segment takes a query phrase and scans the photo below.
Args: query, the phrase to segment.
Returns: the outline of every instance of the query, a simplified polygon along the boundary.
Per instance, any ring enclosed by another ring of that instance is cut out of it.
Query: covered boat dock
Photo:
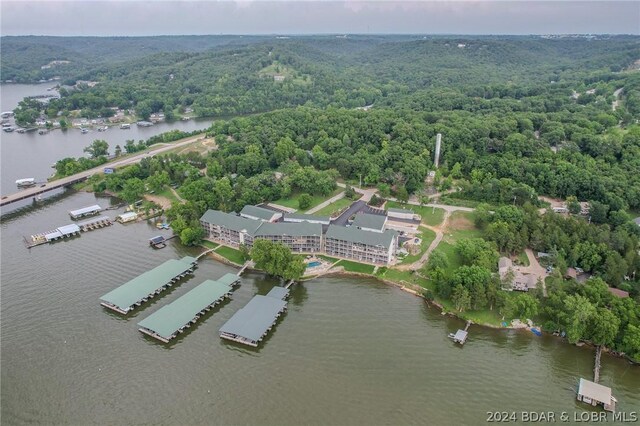
[[[580,378],[577,395],[578,400],[594,406],[598,405],[602,405],[605,410],[615,412],[615,407],[617,400],[612,395],[611,388],[599,384],[591,381]]]
[[[103,209],[98,205],[92,205],[94,206],[90,206],[75,210],[69,211],[69,216],[70,214],[71,218],[75,220],[83,217],[97,214]]]
[[[131,280],[108,293],[100,297],[101,305],[122,314],[126,314],[138,306],[159,294],[180,279],[193,272],[196,266],[196,260],[192,257],[188,256],[179,260],[171,259]]]
[[[288,295],[288,290],[281,287],[275,287],[266,296],[258,295],[254,296],[245,307],[236,312],[219,330],[221,338],[256,347],[273,326],[282,313],[286,310],[287,302],[282,298]]]
[[[234,286],[240,283],[240,276],[235,274],[229,273],[227,273],[218,279],[217,281],[225,285],[232,286]]]
[[[192,326],[206,312],[231,295],[232,289],[230,286],[214,280],[207,280],[173,302],[163,307],[148,317],[138,323],[139,331],[165,343],[167,343],[181,333]]]

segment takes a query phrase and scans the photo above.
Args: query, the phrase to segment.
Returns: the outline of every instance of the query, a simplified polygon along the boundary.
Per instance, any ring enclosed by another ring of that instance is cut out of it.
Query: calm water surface
[[[484,425],[487,411],[586,411],[587,407],[575,401],[573,390],[578,377],[592,377],[593,350],[571,346],[549,337],[539,338],[527,332],[488,330],[473,325],[465,348],[456,347],[446,336],[464,323],[441,315],[418,298],[370,279],[325,278],[294,286],[288,312],[258,350],[221,340],[216,333],[220,326],[257,293],[264,294],[276,283],[254,272],[244,276],[231,301],[217,309],[172,345],[162,345],[138,333],[136,323],[206,279],[216,278],[235,269],[208,259],[201,261],[195,276],[125,319],[102,308],[97,301],[101,295],[167,259],[198,253],[202,249],[186,249],[174,243],[159,251],[148,248],[147,239],[159,232],[145,222],[93,231],[75,239],[26,250],[21,237],[69,223],[68,210],[97,202],[104,206],[110,201],[84,193],[73,194],[2,223],[1,290],[1,412],[3,424],[268,424],[273,425],[328,424],[398,425],[403,424]],[[640,410],[640,371],[622,360],[604,356],[601,383],[613,387],[621,411]]]
[[[141,139],[145,140],[152,136],[174,129],[189,131],[204,129],[210,126],[213,120],[209,119],[198,120],[166,122],[149,127],[139,127],[134,124],[127,130],[122,130],[117,127],[110,127],[106,132],[99,132],[95,130],[82,134],[79,129],[55,130],[41,136],[36,132],[29,132],[25,134],[0,132],[0,151],[1,171],[0,194],[5,195],[16,192],[15,180],[22,178],[32,177],[43,183],[54,171],[51,166],[57,161],[66,157],[78,157],[86,155],[82,150],[96,139],[105,139],[108,143],[112,154],[116,145],[124,146],[126,140],[132,139],[137,141]],[[54,82],[42,84],[6,84],[0,86],[0,110],[5,111],[12,111],[24,97],[42,94],[51,94],[56,92],[47,92],[47,88],[54,86]]]

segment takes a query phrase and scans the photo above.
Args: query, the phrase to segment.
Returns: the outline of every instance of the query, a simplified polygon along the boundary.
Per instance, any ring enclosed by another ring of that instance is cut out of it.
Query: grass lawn
[[[314,213],[314,215],[323,216],[332,216],[333,214],[350,205],[354,201],[347,198],[341,198],[325,207]]]
[[[374,270],[375,266],[367,264],[365,264],[344,260],[340,260],[335,266],[344,266],[345,271],[361,273],[372,274]]]
[[[422,223],[432,226],[436,226],[442,223],[444,216],[445,211],[443,209],[430,207],[424,207],[412,205],[404,205],[401,203],[393,201],[389,201],[385,204],[387,208],[405,208],[413,210],[413,212],[420,215]]]
[[[317,255],[315,256],[331,263],[334,263],[338,261],[339,259],[324,255]]]
[[[403,264],[412,263],[420,259],[431,243],[435,238],[436,235],[435,232],[425,228],[421,228],[421,232],[417,234],[417,237],[422,239],[420,246],[420,252],[414,255],[409,254],[399,263]]]
[[[527,267],[531,265],[530,264],[528,257],[524,251],[520,253],[517,258],[519,264]]]
[[[161,191],[155,194],[155,195],[166,198],[167,199],[173,204],[174,203],[180,204],[179,200],[175,195],[169,188],[165,186],[165,188]]]
[[[273,201],[272,203],[295,209],[302,213],[306,212],[308,209],[303,210],[299,208],[298,198],[302,194],[298,192],[293,192],[290,196]],[[319,195],[312,195],[312,201],[309,209],[313,208],[326,200],[338,194],[345,190],[339,187],[327,196]]]
[[[410,271],[403,271],[395,269],[388,269],[376,276],[401,284],[408,283],[420,286],[427,289],[433,289],[433,282],[417,274]]]
[[[218,247],[219,245],[219,244],[209,241],[204,240],[203,242],[202,240],[201,246],[207,249],[214,249]]]
[[[219,254],[232,262],[240,265],[244,264],[245,260],[243,255],[240,251],[233,248],[224,246],[220,246],[215,252]]]

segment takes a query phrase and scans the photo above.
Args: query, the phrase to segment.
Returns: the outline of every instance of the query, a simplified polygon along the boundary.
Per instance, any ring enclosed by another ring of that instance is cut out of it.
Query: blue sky
[[[87,0],[57,1],[1,0],[1,35],[97,35],[230,34],[407,33],[432,34],[543,34],[610,33],[640,34],[640,1],[484,1],[480,0],[466,1],[275,1],[255,0],[227,1],[121,1],[97,1]]]

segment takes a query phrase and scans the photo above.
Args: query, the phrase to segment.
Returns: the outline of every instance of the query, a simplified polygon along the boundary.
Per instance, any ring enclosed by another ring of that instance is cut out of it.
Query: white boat
[[[82,133],[84,134],[89,132],[89,130],[85,128],[81,128],[81,133]]]
[[[120,129],[130,129],[130,124],[128,123],[124,123],[120,125]]]
[[[19,179],[15,181],[16,185],[19,187],[29,187],[35,185],[35,183],[36,183],[34,178],[26,178],[22,179]]]

